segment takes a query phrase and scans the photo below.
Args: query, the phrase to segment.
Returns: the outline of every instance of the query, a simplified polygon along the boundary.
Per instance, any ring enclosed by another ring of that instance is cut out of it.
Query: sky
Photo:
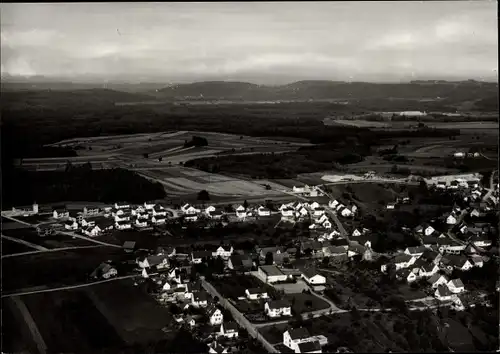
[[[237,80],[264,84],[281,83],[307,79],[382,82],[393,82],[423,79],[446,79],[451,80],[472,79],[498,82],[498,41],[496,1],[479,0],[475,1],[365,2],[228,2],[116,3],[0,4],[1,24],[1,74],[74,79],[189,82],[207,80]]]

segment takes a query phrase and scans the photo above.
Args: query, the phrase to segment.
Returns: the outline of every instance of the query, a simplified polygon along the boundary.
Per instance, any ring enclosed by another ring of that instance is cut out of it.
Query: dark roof
[[[268,304],[269,308],[274,309],[279,309],[289,307],[291,307],[291,303],[289,301],[285,300],[271,300],[273,301],[269,301]]]
[[[283,275],[283,274],[279,268],[273,265],[263,265],[259,267],[267,276],[274,276]]]
[[[428,249],[424,251],[420,258],[420,259],[428,261],[434,261],[438,255],[438,253],[434,251]]]
[[[428,282],[431,284],[433,284],[442,277],[444,277],[447,281],[447,277],[441,274],[437,273],[435,274],[428,279]]]
[[[196,282],[188,283],[186,286],[186,290],[191,292],[196,291],[201,291],[203,289],[200,281],[194,281]]]
[[[123,248],[135,248],[136,244],[136,242],[134,241],[125,241],[123,245]]]
[[[207,313],[210,318],[217,310],[221,311],[220,310],[216,305],[213,304],[208,308]]]
[[[251,288],[247,289],[250,295],[251,294],[260,294],[267,293],[267,291],[261,288]]]
[[[193,297],[195,301],[207,301],[208,299],[208,294],[206,292],[202,291],[194,293],[193,292]]]
[[[440,284],[437,289],[438,292],[440,296],[448,296],[452,295],[452,293],[446,285],[442,284]]]
[[[123,221],[118,221],[117,224],[121,225],[125,225],[130,224],[130,222],[125,220]]]
[[[166,259],[168,259],[166,256],[162,255],[150,255],[152,256],[148,256],[147,259],[150,266],[152,266],[157,265],[161,263]]]
[[[319,351],[321,348],[319,342],[320,341],[314,340],[316,341],[311,341],[300,343],[298,345],[300,352],[301,353],[307,353]]]
[[[426,264],[422,265],[422,269],[426,272],[431,272],[436,266],[435,264],[431,263],[424,263]]]
[[[305,268],[301,270],[303,275],[304,275],[308,278],[315,277],[313,276],[320,274],[313,268]]]
[[[226,332],[235,331],[239,330],[238,329],[238,327],[236,323],[231,321],[232,322],[227,322],[222,325],[225,327],[223,327]]]
[[[307,329],[304,327],[298,327],[300,328],[291,329],[288,331],[291,338],[293,340],[303,339],[310,338],[311,336]]]
[[[346,253],[346,251],[344,247],[338,246],[328,246],[327,248],[331,255],[332,254],[342,254]]]
[[[393,258],[393,262],[396,263],[402,263],[410,261],[413,257],[409,255],[405,254],[398,254]]]
[[[347,239],[342,238],[338,238],[338,239],[331,240],[330,243],[335,246],[347,246],[349,245],[349,241],[348,243]]]
[[[426,251],[427,249],[426,247],[422,246],[418,246],[416,247],[408,247],[408,251],[412,254],[422,253]]]
[[[454,286],[458,288],[460,287],[464,287],[464,285],[461,279],[458,278],[456,279],[451,280],[451,282]]]

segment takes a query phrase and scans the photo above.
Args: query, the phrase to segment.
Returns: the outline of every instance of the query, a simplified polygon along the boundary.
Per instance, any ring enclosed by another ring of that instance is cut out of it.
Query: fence
[[[234,319],[239,325],[247,330],[250,336],[251,336],[260,342],[269,353],[279,353],[279,351],[275,349],[273,345],[272,345],[259,333],[257,328],[248,321],[240,311],[239,311],[214,288],[211,284],[206,282],[203,278],[202,283],[203,288],[210,294],[213,296],[217,296],[221,305],[231,313]]]

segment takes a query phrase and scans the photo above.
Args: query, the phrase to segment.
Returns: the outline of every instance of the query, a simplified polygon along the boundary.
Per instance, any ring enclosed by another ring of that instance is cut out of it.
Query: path
[[[12,302],[17,308],[22,316],[25,324],[27,325],[33,339],[36,344],[39,353],[44,354],[47,352],[47,346],[31,314],[25,304],[21,299],[17,297],[12,297]]]
[[[59,231],[56,233],[69,236],[76,238],[79,238],[87,241],[106,246],[117,248],[122,248],[122,246],[101,241],[93,239],[89,237],[77,234],[72,232]]]
[[[16,243],[24,245],[28,247],[33,248],[39,251],[45,251],[50,250],[42,246],[20,239],[19,239],[1,234],[1,238],[4,239],[15,242]]]
[[[49,252],[54,252],[65,251],[81,249],[103,247],[103,245],[93,245],[89,246],[79,246],[67,247],[51,249],[32,251],[3,255],[2,254],[1,259],[21,256],[30,255]]]
[[[15,293],[7,293],[9,294],[3,293],[0,298],[6,298],[10,297],[27,295],[41,293],[51,292],[64,290],[68,290],[86,287],[95,285],[103,283],[110,282],[118,280],[129,279],[142,276],[139,274],[135,274],[133,275],[122,276],[108,279],[106,279],[88,283],[61,287],[36,290],[27,291],[19,290]]]
[[[1,215],[3,217],[12,221],[29,226],[29,227],[33,227],[33,225],[29,223],[18,219],[13,217],[13,216],[8,215],[6,212],[2,212]]]

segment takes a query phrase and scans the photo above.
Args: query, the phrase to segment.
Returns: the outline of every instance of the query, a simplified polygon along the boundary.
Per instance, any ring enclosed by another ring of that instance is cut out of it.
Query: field
[[[210,173],[188,168],[175,166],[163,169],[153,169],[146,171],[140,171],[144,176],[153,178],[162,183],[168,196],[180,196],[199,192],[201,190],[207,190],[210,195],[219,196],[250,197],[283,195],[279,190],[286,189],[282,186],[274,183],[270,186],[277,189],[267,190],[264,185],[269,181],[262,181],[256,182],[243,180],[218,174]]]
[[[61,286],[85,283],[92,271],[102,262],[108,260],[122,260],[127,259],[127,255],[120,249],[105,247],[100,248],[95,248],[34,254],[28,256],[8,258],[2,259],[3,267],[3,273],[2,282],[4,292],[10,292],[26,288],[41,286]]]
[[[86,288],[86,293],[92,300],[94,304],[107,319],[121,337],[123,341],[129,344],[156,341],[166,338],[166,334],[161,329],[171,326],[173,322],[171,315],[166,308],[160,305],[150,296],[138,287],[133,286],[130,280],[112,282]]]
[[[288,300],[292,303],[292,311],[297,314],[301,314],[313,311],[316,311],[326,309],[330,306],[327,302],[316,296],[311,294],[301,293],[294,294],[287,294],[283,297]]]
[[[2,252],[1,250],[2,255],[6,255],[20,253],[25,252],[34,251],[34,249],[30,247],[21,244],[8,240],[2,238],[1,242]]]
[[[267,290],[273,293],[268,293],[269,296],[272,296],[274,292],[273,287],[266,284],[262,282],[254,276],[250,275],[237,275],[229,278],[225,278],[215,279],[211,281],[214,287],[219,291],[222,296],[235,300],[239,297],[245,296],[245,290],[251,288],[262,288]]]
[[[95,245],[95,243],[78,238],[74,239],[70,236],[62,234],[55,234],[48,236],[40,237],[35,229],[24,226],[24,228],[5,230],[3,232],[4,235],[27,241],[34,244],[42,246],[49,249],[66,247],[85,246],[90,246]]]
[[[84,291],[62,291],[58,292],[44,293],[23,296],[19,299],[24,302],[40,333],[46,345],[49,352],[74,352],[76,348],[83,352],[101,350],[107,347],[121,346],[123,343],[116,331],[99,311]]]

